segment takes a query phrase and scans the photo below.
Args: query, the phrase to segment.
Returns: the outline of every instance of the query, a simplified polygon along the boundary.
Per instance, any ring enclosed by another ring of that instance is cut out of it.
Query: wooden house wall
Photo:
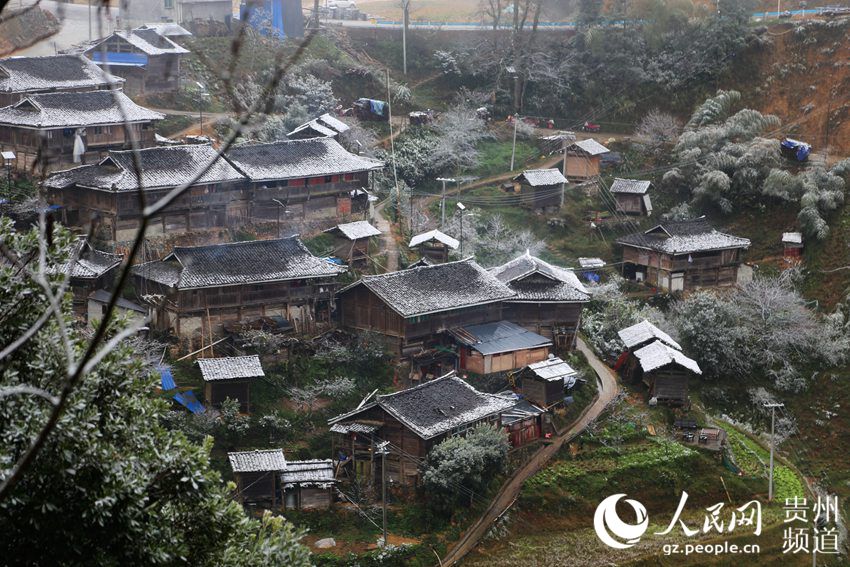
[[[284,501],[285,505],[285,509],[303,510],[318,509],[329,509],[333,502],[331,488],[324,488],[308,486],[296,486],[294,487],[285,489]]]
[[[737,284],[737,273],[741,260],[740,249],[732,249],[679,255],[675,256],[628,246],[623,247],[623,259],[625,263],[641,268],[645,275],[645,281],[651,285],[655,285],[665,290],[684,291],[705,287],[731,286]],[[681,286],[676,283],[681,278]]]
[[[548,338],[552,338],[556,332],[574,335],[579,327],[584,303],[574,302],[544,303],[518,302],[508,302],[504,304],[503,318]]]
[[[579,179],[587,179],[599,175],[599,168],[600,158],[597,156],[589,156],[582,152],[572,152],[568,151],[567,158],[567,171],[564,177]]]
[[[223,402],[228,398],[239,401],[241,413],[250,413],[250,385],[248,380],[222,380],[218,381],[205,382],[205,398],[208,403],[215,407],[220,407]]]
[[[552,380],[545,380],[538,378],[528,372],[522,377],[521,386],[523,395],[530,401],[545,408],[563,400],[564,388],[564,379]]]
[[[402,337],[404,330],[404,320],[401,316],[391,309],[379,298],[364,285],[359,285],[341,294],[338,299],[340,318],[340,324],[345,327],[356,329],[372,331],[394,337]]]
[[[235,473],[238,490],[242,502],[257,502],[270,501],[274,504],[277,500],[277,472],[273,471],[265,471],[263,472],[253,472]]]
[[[520,195],[520,204],[522,207],[536,211],[550,211],[559,209],[561,204],[561,194],[562,185],[558,184],[542,186],[533,186],[516,181],[513,185],[514,193]]]
[[[629,214],[645,214],[643,203],[642,195],[630,193],[616,193],[614,194],[617,205],[617,211]]]
[[[538,417],[530,417],[523,420],[519,420],[508,425],[504,428],[509,437],[509,442],[513,448],[521,447],[541,438],[541,425]]]
[[[658,397],[658,401],[662,403],[668,402],[677,403],[683,403],[687,400],[688,394],[688,383],[690,372],[682,367],[675,364],[670,364],[666,366],[644,374],[643,381],[650,389],[650,397],[657,397],[660,393],[656,390],[662,386],[667,390],[673,390],[673,395],[668,394],[662,397]]]

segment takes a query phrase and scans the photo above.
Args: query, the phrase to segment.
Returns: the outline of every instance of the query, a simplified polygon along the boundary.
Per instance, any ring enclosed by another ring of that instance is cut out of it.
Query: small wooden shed
[[[783,252],[784,258],[797,261],[801,258],[803,250],[803,235],[799,232],[785,232],[782,236]]]
[[[689,402],[688,389],[689,378],[693,375],[701,375],[702,372],[697,362],[660,340],[656,340],[648,345],[637,350],[633,354],[637,362],[640,373],[641,380],[649,389],[649,400],[651,405],[659,403],[683,406],[687,406]]]
[[[288,510],[324,509],[330,508],[333,502],[333,490],[335,482],[333,464],[331,460],[316,460],[292,461],[286,462],[286,466],[280,475],[284,498],[284,508]]]
[[[280,500],[280,482],[279,473],[286,469],[287,464],[282,449],[272,449],[270,450],[257,450],[228,453],[228,458],[236,480],[238,497],[242,503],[267,503],[274,507]]]
[[[519,202],[522,207],[527,208],[539,213],[557,212],[563,204],[565,186],[568,181],[557,168],[547,169],[530,169],[513,178],[511,187],[514,194],[519,195]]]
[[[533,403],[546,408],[563,402],[565,390],[571,389],[575,385],[577,373],[571,366],[560,358],[550,354],[546,360],[530,364],[519,372],[520,386],[524,397]]]
[[[500,321],[493,323],[454,328],[450,332],[459,345],[459,368],[482,375],[513,370],[546,359],[552,346],[552,340],[508,321]]]
[[[240,401],[240,411],[244,413],[250,413],[250,383],[254,380],[265,376],[259,357],[255,355],[244,356],[200,359],[197,360],[205,385],[205,399],[211,406],[219,406],[228,398]]]
[[[458,240],[438,230],[435,229],[424,233],[413,236],[409,244],[409,249],[418,251],[421,258],[426,258],[436,263],[443,263],[448,262],[449,252],[458,248],[460,244]]]
[[[372,238],[381,235],[381,231],[365,220],[341,224],[324,231],[335,236],[334,255],[350,265],[362,266],[367,264],[369,259],[369,244]]]
[[[617,211],[627,214],[633,215],[650,216],[652,213],[652,204],[648,192],[651,186],[651,182],[642,180],[616,178],[611,185],[610,190],[616,202]]]
[[[599,175],[601,156],[610,150],[593,139],[589,139],[578,141],[571,144],[567,147],[566,164],[567,170],[565,175],[568,179],[585,180]]]

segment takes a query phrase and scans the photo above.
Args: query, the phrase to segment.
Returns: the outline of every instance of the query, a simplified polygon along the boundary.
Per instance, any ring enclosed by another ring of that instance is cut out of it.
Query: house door
[[[671,292],[683,291],[684,287],[684,272],[678,273],[673,273],[671,277]]]

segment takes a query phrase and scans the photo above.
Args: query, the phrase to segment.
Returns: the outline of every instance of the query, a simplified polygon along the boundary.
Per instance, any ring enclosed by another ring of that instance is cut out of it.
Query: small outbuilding
[[[335,483],[333,463],[330,459],[324,460],[313,459],[315,460],[289,461],[285,463],[285,469],[279,474],[284,496],[284,509],[289,510],[329,509],[333,502],[333,490]]]
[[[697,362],[685,355],[679,350],[668,345],[661,340],[657,340],[637,350],[633,354],[637,362],[635,375],[649,388],[649,397],[651,405],[659,403],[682,406],[687,406],[689,402],[688,389],[689,378],[693,375],[701,375],[702,372]]]
[[[782,236],[783,252],[784,258],[790,260],[797,261],[801,258],[803,250],[803,235],[799,232],[785,232]]]
[[[435,229],[424,233],[413,236],[409,244],[409,248],[418,252],[421,258],[429,259],[434,263],[444,263],[448,261],[449,254],[450,250],[456,250],[460,244],[458,240],[438,230]]]
[[[570,365],[560,358],[550,354],[546,359],[529,365],[519,371],[520,386],[523,396],[531,402],[544,408],[548,408],[563,402],[565,391],[574,388],[578,374]]]
[[[259,357],[255,355],[246,356],[197,359],[205,385],[205,397],[207,402],[214,406],[219,406],[228,398],[240,401],[240,411],[244,413],[250,413],[250,383],[256,379],[265,376]]]
[[[97,322],[102,320],[111,297],[112,293],[104,289],[99,289],[88,295],[87,310],[87,321],[90,326],[94,326]],[[147,316],[147,309],[137,304],[122,297],[118,297],[113,312],[113,321],[116,315],[125,316],[133,323],[137,322],[143,319]]]
[[[567,180],[561,172],[555,168],[547,169],[530,169],[513,178],[512,190],[514,194],[519,195],[519,205],[539,213],[557,212],[563,204],[565,187]]]
[[[273,449],[269,450],[257,450],[228,453],[228,458],[236,480],[238,497],[243,504],[252,503],[269,504],[274,508],[280,500],[281,487],[279,474],[286,469],[287,463],[282,449]]]
[[[633,215],[650,216],[653,210],[651,200],[648,192],[651,186],[651,182],[642,180],[615,178],[614,182],[610,185],[610,190],[616,202],[617,212]]]
[[[330,114],[326,113],[310,121],[299,126],[287,134],[287,139],[304,139],[322,137],[330,137],[339,140],[340,135],[344,134],[351,129],[348,125]]]
[[[369,245],[372,238],[382,235],[380,230],[364,220],[341,224],[325,231],[335,237],[334,250],[334,255],[350,265],[357,265],[361,266],[367,264],[369,259]]]
[[[508,321],[497,322],[456,328],[449,331],[458,344],[460,369],[480,374],[488,374],[513,370],[546,359],[552,346],[552,340]]]
[[[593,139],[589,139],[578,141],[571,144],[567,147],[566,164],[567,171],[565,175],[568,179],[585,180],[599,175],[601,156],[610,150]]]

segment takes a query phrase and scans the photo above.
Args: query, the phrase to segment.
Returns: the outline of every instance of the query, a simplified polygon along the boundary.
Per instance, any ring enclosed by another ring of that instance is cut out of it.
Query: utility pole
[[[401,0],[403,12],[402,32],[403,54],[403,74],[407,76],[407,57],[406,40],[409,18],[409,10],[410,0]]]
[[[781,16],[781,0],[777,0],[777,18],[778,20]]]
[[[445,209],[446,187],[446,182],[454,182],[457,180],[453,178],[437,178],[436,180],[442,182],[441,207],[440,205],[441,213],[441,228],[445,227]]]
[[[398,185],[396,162],[394,147],[394,141],[392,121],[391,99],[390,84],[390,78],[389,69],[385,68],[386,76],[387,99],[388,113],[388,120],[390,135],[391,152],[393,165],[393,176],[396,194],[396,201],[395,214],[397,223],[399,220],[401,203],[400,200],[400,189]]]
[[[456,205],[460,212],[460,255],[463,259],[463,244],[464,240],[463,227],[463,222],[464,212],[466,208],[460,201]]]
[[[510,169],[512,171],[514,170],[515,158],[516,143],[517,135],[517,130],[519,117],[516,113],[513,117],[514,123],[513,140],[512,145],[512,149]]]
[[[784,407],[784,403],[777,403],[765,403],[763,407],[771,409],[771,435],[770,448],[769,471],[769,491],[768,500],[772,501],[773,497],[774,475],[774,463],[775,441],[775,411],[777,407]]]
[[[562,172],[564,177],[566,178],[567,168],[567,137],[565,134],[562,143],[563,158],[562,161]],[[563,183],[561,189],[560,207],[563,208],[565,200],[565,188],[567,184]]]
[[[386,479],[386,458],[388,450],[389,441],[384,441],[379,443],[375,446],[381,455],[382,481],[382,506],[383,528],[383,546],[386,547],[388,543],[387,538],[387,516]]]
[[[93,42],[92,41],[92,0],[88,0],[88,35],[89,43]]]

